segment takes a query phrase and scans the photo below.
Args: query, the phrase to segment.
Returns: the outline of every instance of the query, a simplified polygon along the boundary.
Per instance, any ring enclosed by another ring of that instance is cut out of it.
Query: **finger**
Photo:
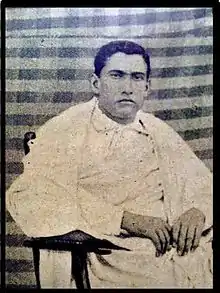
[[[156,232],[160,240],[161,246],[161,254],[164,254],[164,248],[166,245],[166,239],[162,230],[157,230]]]
[[[178,247],[178,243],[181,231],[182,224],[179,220],[173,227],[172,229],[173,245],[174,248]]]
[[[184,255],[188,253],[192,246],[192,242],[194,238],[195,232],[195,228],[196,227],[192,226],[187,229],[187,230],[185,242],[185,245],[183,253]]]
[[[186,255],[188,252],[192,245],[192,241],[194,236],[195,227],[193,226],[190,227],[189,226],[186,232],[185,242],[183,252],[182,250],[182,255]]]
[[[178,241],[178,237],[180,229],[180,223],[179,221],[175,223],[172,228],[172,233],[171,231],[172,235],[173,243],[173,247],[176,247],[176,245]]]
[[[165,228],[167,229],[168,233],[171,233],[172,229],[172,227],[167,223],[165,223]]]
[[[156,257],[159,257],[161,254],[157,249],[156,252]]]
[[[195,229],[194,236],[192,242],[191,250],[193,251],[197,250],[196,249],[199,245],[200,240],[202,232],[202,231],[200,228],[199,230],[197,226]]]
[[[167,222],[165,226],[167,231],[168,231],[168,237],[169,235],[168,240],[168,241],[166,250],[169,251],[172,249],[173,240],[172,233],[172,228]]]
[[[179,256],[183,255],[184,248],[185,244],[186,236],[188,227],[185,225],[181,224],[180,231],[179,230],[179,235],[177,245],[177,252]]]
[[[156,250],[156,257],[157,256],[160,256],[158,255],[157,254],[159,253],[160,255],[161,252],[161,245],[160,240],[157,234],[155,232],[152,237],[151,238],[151,239],[155,246]]]
[[[170,235],[166,228],[164,230],[163,228],[163,232],[166,239],[164,250],[164,254],[168,249],[169,251],[171,249],[170,242]]]

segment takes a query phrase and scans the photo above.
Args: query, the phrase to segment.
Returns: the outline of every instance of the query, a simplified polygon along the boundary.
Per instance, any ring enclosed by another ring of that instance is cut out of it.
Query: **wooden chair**
[[[40,260],[40,249],[67,251],[71,251],[71,257],[72,261],[71,266],[72,270],[71,271],[72,277],[75,281],[77,289],[90,289],[91,287],[88,273],[87,260],[88,253],[92,252],[98,254],[111,254],[111,250],[123,250],[130,251],[128,249],[115,245],[109,241],[104,239],[101,240],[79,230],[75,230],[65,234],[61,235],[46,237],[31,238],[27,237],[23,244],[26,247],[32,248],[37,288],[41,288],[40,281],[40,274],[39,270]],[[24,149],[25,155],[29,153],[30,149],[27,142],[36,138],[35,132],[27,132],[24,136]]]

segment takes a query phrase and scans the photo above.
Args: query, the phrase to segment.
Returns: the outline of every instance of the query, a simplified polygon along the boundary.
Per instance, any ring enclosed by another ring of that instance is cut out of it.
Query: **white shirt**
[[[161,217],[172,225],[173,221],[189,208],[196,207],[203,211],[206,216],[206,228],[212,225],[212,176],[210,172],[175,131],[162,121],[149,114],[139,111],[133,123],[126,125],[120,125],[109,118],[100,111],[96,98],[90,101],[70,108],[48,122],[39,129],[30,152],[24,159],[24,172],[11,186],[7,192],[6,197],[7,208],[24,233],[30,236],[47,236],[63,234],[75,229],[79,229],[98,237],[118,235],[121,231],[120,227],[123,211],[127,210],[135,213]]]

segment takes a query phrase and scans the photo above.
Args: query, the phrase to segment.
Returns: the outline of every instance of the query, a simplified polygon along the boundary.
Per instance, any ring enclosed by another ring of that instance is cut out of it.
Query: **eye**
[[[119,72],[112,72],[111,71],[110,76],[115,79],[119,79],[119,78],[123,77],[123,73]]]
[[[144,80],[145,76],[142,74],[136,73],[138,74],[133,74],[132,77],[133,80],[140,81]]]

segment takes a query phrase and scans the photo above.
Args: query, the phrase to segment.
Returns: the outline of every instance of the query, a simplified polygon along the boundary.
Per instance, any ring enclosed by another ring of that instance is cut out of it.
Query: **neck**
[[[120,124],[127,125],[125,124],[129,124],[133,122],[134,122],[135,118],[135,116],[133,117],[123,117],[123,118],[116,116],[114,116],[105,109],[99,104],[99,107],[103,114],[104,114],[109,118],[114,121]]]

